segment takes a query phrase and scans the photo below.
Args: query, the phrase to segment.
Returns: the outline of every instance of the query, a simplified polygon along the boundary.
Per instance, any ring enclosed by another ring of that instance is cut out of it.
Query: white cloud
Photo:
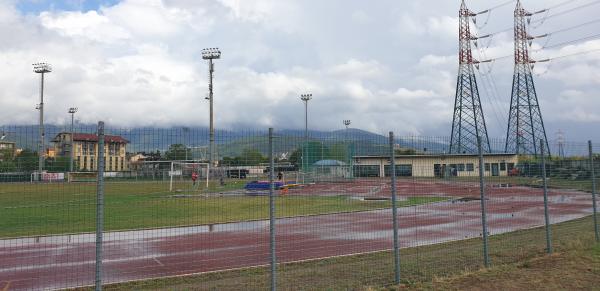
[[[40,19],[42,25],[50,30],[54,30],[67,37],[75,37],[88,38],[94,41],[110,43],[119,40],[123,40],[129,38],[130,34],[123,28],[111,23],[110,19],[103,15],[99,15],[96,11],[89,11],[85,13],[75,12],[41,12]]]
[[[413,0],[401,3],[389,0],[374,3],[345,1],[289,0],[125,0],[112,6],[86,12],[50,10],[35,15],[19,12],[12,1],[0,2],[0,63],[7,69],[0,71],[0,106],[4,111],[0,118],[0,123],[33,123],[36,119],[37,88],[38,76],[32,73],[30,63],[46,60],[54,65],[54,71],[47,76],[47,122],[67,122],[66,107],[79,106],[81,121],[91,123],[103,118],[114,125],[180,125],[203,126],[207,124],[207,67],[199,55],[202,48],[219,46],[223,51],[223,59],[216,61],[215,106],[218,128],[242,124],[252,127],[275,126],[289,128],[303,127],[299,93],[309,92],[314,94],[311,106],[311,126],[318,129],[338,129],[343,119],[353,119],[353,126],[378,132],[415,133],[448,135],[456,83],[458,39],[458,4],[448,0],[434,3]],[[545,119],[550,125],[568,121],[583,124],[597,122],[600,88],[600,52],[554,60],[547,69],[542,63],[537,69],[536,84]],[[493,63],[490,74],[497,87],[480,80],[480,93],[488,121],[492,120],[493,113],[507,111],[513,69],[512,56]],[[477,42],[486,54],[475,51],[474,56],[481,60],[513,54],[512,34],[511,30]],[[477,30],[480,35],[512,26],[512,8],[506,7],[493,13],[488,25]],[[600,42],[590,42],[533,53],[535,59],[571,54],[600,48]],[[534,34],[558,29],[578,17],[567,15],[554,27],[541,26]],[[527,4],[532,10],[560,2],[533,0]],[[506,126],[499,120],[490,130],[501,137]],[[578,19],[594,18],[593,11],[585,11]],[[487,8],[484,3],[474,2],[474,11]],[[556,36],[549,44],[567,40]],[[489,67],[484,65],[480,73],[488,74]],[[536,40],[538,48],[545,40]]]

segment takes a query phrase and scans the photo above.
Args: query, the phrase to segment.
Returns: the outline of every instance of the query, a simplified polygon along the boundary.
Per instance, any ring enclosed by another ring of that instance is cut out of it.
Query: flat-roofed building
[[[436,155],[404,155],[396,156],[395,160],[397,176],[417,177],[450,177],[454,176],[458,177],[479,176],[479,156],[470,154],[459,154],[447,155],[438,154]],[[390,170],[390,156],[354,156],[354,177],[382,177],[389,176]],[[508,176],[515,167],[518,162],[518,156],[514,154],[484,154],[484,172],[486,176]]]

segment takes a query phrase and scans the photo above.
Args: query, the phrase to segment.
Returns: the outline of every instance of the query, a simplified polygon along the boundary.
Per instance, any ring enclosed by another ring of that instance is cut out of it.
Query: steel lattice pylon
[[[517,5],[514,14],[515,62],[511,100],[506,142],[505,151],[509,153],[536,155],[540,154],[540,140],[544,140],[546,151],[549,154],[549,150],[546,134],[532,74],[532,64],[536,62],[529,58],[529,49],[530,41],[535,38],[530,36],[527,31],[528,18],[533,15],[522,7],[521,2],[517,0]]]
[[[459,37],[460,41],[459,50],[459,69],[457,81],[452,130],[449,153],[478,153],[478,136],[481,137],[482,152],[491,152],[484,115],[482,110],[474,68],[479,62],[472,57],[471,41],[478,39],[470,33],[470,19],[477,15],[469,10],[462,0],[460,11],[460,24]]]

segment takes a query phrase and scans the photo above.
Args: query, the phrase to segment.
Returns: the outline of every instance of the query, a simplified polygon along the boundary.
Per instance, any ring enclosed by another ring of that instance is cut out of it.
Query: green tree
[[[171,144],[169,148],[165,153],[163,157],[164,160],[183,160],[192,158],[191,149],[182,144]]]
[[[13,162],[15,161],[0,161],[0,172],[15,172],[17,169],[16,164]]]
[[[255,149],[245,148],[247,149],[244,149],[239,157],[240,163],[244,165],[258,165],[261,163],[266,163],[268,162],[268,158],[262,155],[261,152]]]
[[[348,162],[350,159],[348,152],[347,145],[345,144],[335,144],[330,147],[326,156],[326,159],[331,159],[340,161],[344,162]]]
[[[293,151],[291,155],[289,156],[288,161],[292,164],[297,166],[300,165],[301,162],[302,148],[297,148],[297,149]]]
[[[70,157],[54,157],[56,158],[48,159],[46,160],[44,169],[50,172],[68,172],[70,168]],[[74,162],[74,169],[78,169],[77,161],[75,159]]]
[[[28,149],[25,149],[19,153],[14,160],[14,161],[16,165],[17,171],[33,171],[37,169],[38,165],[38,153]]]

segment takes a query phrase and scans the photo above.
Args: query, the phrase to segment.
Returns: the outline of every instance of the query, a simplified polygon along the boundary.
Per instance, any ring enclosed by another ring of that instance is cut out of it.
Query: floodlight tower
[[[68,113],[71,114],[71,126],[70,131],[71,135],[70,142],[70,172],[73,172],[74,164],[73,165],[74,155],[74,115],[78,110],[79,109],[75,107],[71,107],[70,109],[69,107]]]
[[[564,132],[561,130],[560,129],[557,133],[557,140],[558,150],[558,154],[560,158],[565,158],[565,153],[564,149],[565,143],[565,139]]]
[[[343,124],[345,125],[346,129],[345,133],[346,135],[346,141],[348,138],[348,133],[349,127],[351,123],[351,120],[343,120]]]
[[[544,140],[546,151],[550,156],[547,138],[535,87],[532,74],[532,65],[537,62],[529,58],[529,48],[533,39],[548,36],[544,35],[535,37],[528,34],[527,27],[529,20],[532,15],[546,11],[544,10],[533,13],[526,11],[518,0],[514,13],[514,55],[515,62],[511,100],[505,149],[506,153],[533,155],[537,156],[540,152],[539,145],[540,140]]]
[[[217,48],[207,48],[202,50],[202,57],[204,60],[208,60],[209,68],[209,94],[207,98],[205,98],[209,100],[210,111],[209,140],[209,158],[211,166],[216,166],[215,156],[214,124],[213,101],[213,82],[214,64],[213,60],[220,59],[221,55],[221,51]]]
[[[308,150],[308,113],[307,109],[308,107],[308,103],[312,98],[312,94],[302,94],[301,93],[300,98],[304,103],[305,107],[305,133],[304,137],[305,141],[306,155],[305,154],[301,155],[304,157],[302,159],[303,161],[305,171],[308,165],[308,156],[307,158]]]
[[[345,126],[347,130],[350,124],[351,124],[351,120],[344,120],[343,123]]]
[[[46,63],[34,63],[33,65],[35,73],[40,74],[40,102],[37,107],[39,111],[39,133],[40,139],[38,145],[38,171],[37,180],[41,180],[41,175],[43,170],[45,154],[44,152],[45,144],[44,116],[44,103],[43,99],[44,93],[44,77],[46,73],[52,72],[52,68],[50,64]]]
[[[478,136],[481,140],[482,152],[491,152],[485,120],[481,105],[477,82],[475,75],[474,66],[482,63],[472,57],[471,42],[490,35],[478,37],[471,34],[470,25],[471,17],[475,17],[477,14],[470,11],[463,0],[460,7],[459,16],[460,27],[459,30],[459,67],[455,99],[451,137],[449,153],[478,153]]]

